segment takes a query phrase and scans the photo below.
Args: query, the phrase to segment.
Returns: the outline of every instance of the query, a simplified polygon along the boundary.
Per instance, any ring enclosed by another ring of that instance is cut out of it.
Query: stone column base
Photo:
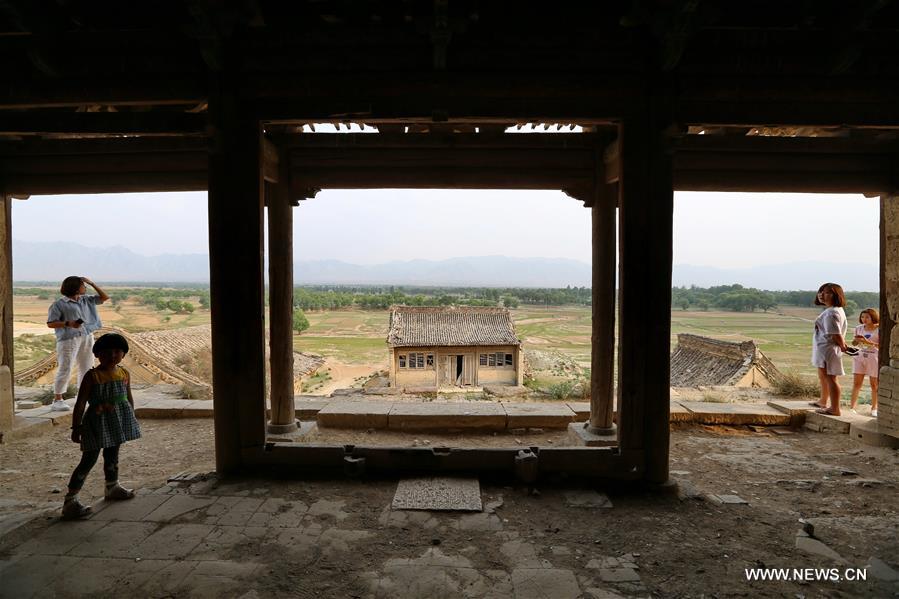
[[[266,428],[266,432],[270,434],[285,434],[297,431],[299,428],[297,421],[287,424],[275,424],[269,423]]]
[[[591,447],[614,446],[618,446],[617,430],[613,427],[611,434],[597,434],[591,431],[589,422],[575,422],[568,425],[569,436],[577,445]]]

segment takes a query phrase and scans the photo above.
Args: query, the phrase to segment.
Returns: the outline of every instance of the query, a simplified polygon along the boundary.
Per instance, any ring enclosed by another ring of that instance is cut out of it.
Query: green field
[[[755,340],[766,355],[782,370],[793,370],[812,377],[816,373],[809,363],[812,322],[819,312],[816,308],[785,307],[767,313],[759,312],[683,311],[676,309],[671,312],[671,343],[674,348],[677,333],[690,333],[734,341]],[[386,310],[367,311],[358,309],[306,312],[311,327],[293,339],[295,350],[321,355],[349,364],[371,364],[374,370],[386,365],[388,349],[386,343],[389,314]],[[512,311],[517,333],[527,349],[563,354],[587,370],[590,364],[591,315],[589,306],[524,306]],[[167,314],[128,300],[116,308],[104,305],[102,309],[104,321],[133,331],[140,330],[182,327],[209,322],[209,310],[200,310],[188,315]],[[49,302],[29,296],[14,296],[15,326],[37,325],[36,336],[23,335],[16,339],[16,368],[23,368],[53,350],[53,337],[40,329]]]
[[[675,310],[671,312],[671,343],[674,348],[677,333],[689,333],[733,341],[755,340],[766,355],[782,370],[794,370],[810,376],[816,374],[809,363],[812,322],[819,312],[816,308],[790,308],[767,313],[708,312]],[[342,310],[327,312],[307,312],[310,328],[294,340],[296,350],[331,356],[349,363],[361,363],[385,357],[387,350],[385,341],[389,316],[387,311]],[[524,341],[525,348],[566,354],[584,366],[590,365],[591,308],[579,306],[545,307],[526,307],[512,311],[518,336]]]

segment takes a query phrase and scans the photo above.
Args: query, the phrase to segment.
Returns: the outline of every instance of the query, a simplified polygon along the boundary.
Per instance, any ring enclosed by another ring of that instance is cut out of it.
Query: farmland
[[[813,375],[814,371],[809,363],[811,324],[818,312],[812,307],[781,306],[768,312],[743,312],[671,310],[671,339],[673,348],[677,333],[690,333],[734,341],[754,340],[779,368]],[[337,310],[308,311],[309,329],[294,337],[295,350],[323,355],[330,360],[358,366],[369,365],[373,371],[386,367],[387,357],[386,336],[389,316],[386,310],[366,310],[349,308]],[[526,349],[561,354],[588,370],[590,359],[590,306],[567,305],[563,306],[523,306],[512,311],[517,333]],[[189,313],[179,313],[144,303],[139,296],[131,296],[101,306],[100,313],[104,323],[134,332],[185,327],[209,323],[209,309],[200,307]],[[16,343],[16,367],[21,368],[39,359],[53,348],[52,336],[45,324],[47,308],[51,300],[32,295],[17,294],[14,299]],[[199,305],[199,297],[186,296],[187,300]],[[112,294],[117,290],[111,287],[106,290]]]

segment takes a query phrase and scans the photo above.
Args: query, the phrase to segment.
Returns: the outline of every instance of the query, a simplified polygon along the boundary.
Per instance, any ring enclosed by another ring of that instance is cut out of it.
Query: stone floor
[[[396,482],[374,481],[369,489],[384,500],[375,505],[361,505],[352,489],[361,483],[249,481],[221,485],[213,476],[201,482],[172,482],[158,489],[142,492],[133,500],[115,503],[99,502],[92,517],[78,521],[61,521],[56,510],[0,537],[0,549],[9,553],[0,563],[0,598],[109,596],[166,597],[447,597],[543,598],[616,597],[645,593],[634,554],[604,555],[588,543],[582,548],[536,544],[525,538],[529,523],[512,523],[501,515],[503,488],[488,491],[485,510],[477,513],[394,511],[388,506]],[[599,512],[613,508],[605,496],[592,491],[574,491],[566,494],[574,510]],[[474,566],[480,540],[490,540],[489,568]],[[297,499],[312,492],[324,497],[313,501]],[[381,555],[400,552],[403,556],[381,559]]]
[[[257,599],[270,597],[369,598],[613,599],[622,597],[745,596],[888,596],[899,592],[899,573],[877,560],[881,572],[863,585],[747,584],[742,568],[786,559],[796,565],[849,565],[823,543],[797,554],[791,539],[802,530],[768,531],[769,521],[756,522],[747,502],[695,500],[694,487],[685,483],[680,493],[624,493],[608,498],[596,490],[549,486],[542,493],[523,487],[483,485],[484,511],[473,513],[391,510],[396,480],[219,480],[213,475],[188,475],[154,490],[142,490],[133,501],[96,504],[94,516],[81,521],[61,521],[57,506],[0,537],[0,598],[57,597],[192,597]],[[770,535],[785,537],[762,549],[752,543],[767,543]],[[668,588],[672,577],[679,582],[677,591]]]

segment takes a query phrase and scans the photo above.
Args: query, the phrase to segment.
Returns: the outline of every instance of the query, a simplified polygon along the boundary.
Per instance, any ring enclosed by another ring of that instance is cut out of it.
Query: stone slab
[[[434,385],[419,385],[417,386],[407,386],[403,388],[403,392],[407,394],[415,395],[422,394],[433,394],[438,392],[438,388]]]
[[[430,402],[424,403],[396,402],[390,411],[388,427],[392,430],[448,430],[475,430],[498,431],[505,430],[507,417],[502,405],[489,402]]]
[[[297,396],[294,398],[295,418],[302,420],[311,420],[315,419],[319,411],[329,405],[333,400],[320,398],[314,399],[307,396]]]
[[[472,478],[427,477],[426,478],[404,479],[399,481],[391,507],[395,510],[470,511],[479,511],[483,510],[478,479]]]
[[[792,400],[778,399],[766,402],[768,405],[785,413],[790,415],[791,421],[790,426],[794,428],[801,428],[805,423],[808,413],[814,411],[816,408],[810,405],[811,399],[797,400]]]
[[[503,398],[504,397],[523,397],[528,395],[531,391],[527,387],[515,385],[483,385],[483,391],[485,394]]]
[[[590,402],[567,402],[567,406],[574,412],[575,416],[574,420],[577,422],[584,422],[589,420],[590,412]]]
[[[64,425],[68,428],[71,424],[72,418],[72,410],[66,411],[51,411],[50,406],[49,405],[29,410],[22,410],[16,415],[27,417],[25,418],[44,419],[49,420],[54,425]],[[74,405],[75,399],[65,400],[71,409]]]
[[[13,419],[13,429],[6,431],[0,431],[0,442],[8,442],[42,435],[53,430],[54,426],[51,420],[43,418],[31,418],[15,415]]]
[[[840,416],[836,416],[825,414],[820,414],[814,411],[809,412],[806,416],[805,428],[818,432],[848,434],[852,423],[861,423],[871,420],[869,417],[853,414],[846,409]]]
[[[33,409],[39,408],[43,405],[42,402],[35,400],[18,400],[15,404],[16,411],[28,410]]]
[[[695,419],[693,413],[682,405],[677,401],[671,401],[669,404],[669,422],[691,422]]]
[[[214,416],[213,402],[210,400],[189,400],[182,410],[182,417],[187,418],[212,417]]]
[[[767,405],[790,415],[805,415],[809,412],[817,409],[809,404],[814,398],[808,398],[810,399],[798,400],[793,400],[779,399],[768,401]]]
[[[519,568],[513,570],[511,576],[515,599],[543,599],[551,597],[555,599],[575,599],[582,596],[576,577],[571,570],[550,568]]]
[[[847,563],[846,560],[831,548],[819,540],[809,536],[806,532],[799,531],[795,538],[795,547],[799,550],[809,554],[823,557],[837,563],[843,564]]]
[[[399,388],[393,387],[376,387],[372,388],[367,388],[362,391],[366,395],[380,396],[401,395],[403,391]]]
[[[877,419],[872,418],[865,422],[853,422],[850,426],[849,433],[849,437],[866,445],[881,447],[885,447],[893,449],[899,449],[899,438],[893,436],[884,432],[878,423]]]
[[[163,418],[177,418],[182,416],[182,412],[185,406],[189,404],[191,400],[169,399],[152,399],[144,403],[136,402],[135,414],[140,418],[162,419]]]
[[[775,425],[784,426],[790,424],[790,416],[765,404],[726,403],[679,401],[681,405],[692,413],[694,421],[707,424],[744,425]]]
[[[388,429],[388,415],[394,405],[392,402],[368,401],[349,401],[333,400],[329,405],[319,411],[316,416],[316,420],[319,427],[362,429]]]
[[[501,402],[507,416],[507,428],[544,428],[565,429],[569,423],[574,422],[575,415],[568,405],[561,403],[529,403]]]

